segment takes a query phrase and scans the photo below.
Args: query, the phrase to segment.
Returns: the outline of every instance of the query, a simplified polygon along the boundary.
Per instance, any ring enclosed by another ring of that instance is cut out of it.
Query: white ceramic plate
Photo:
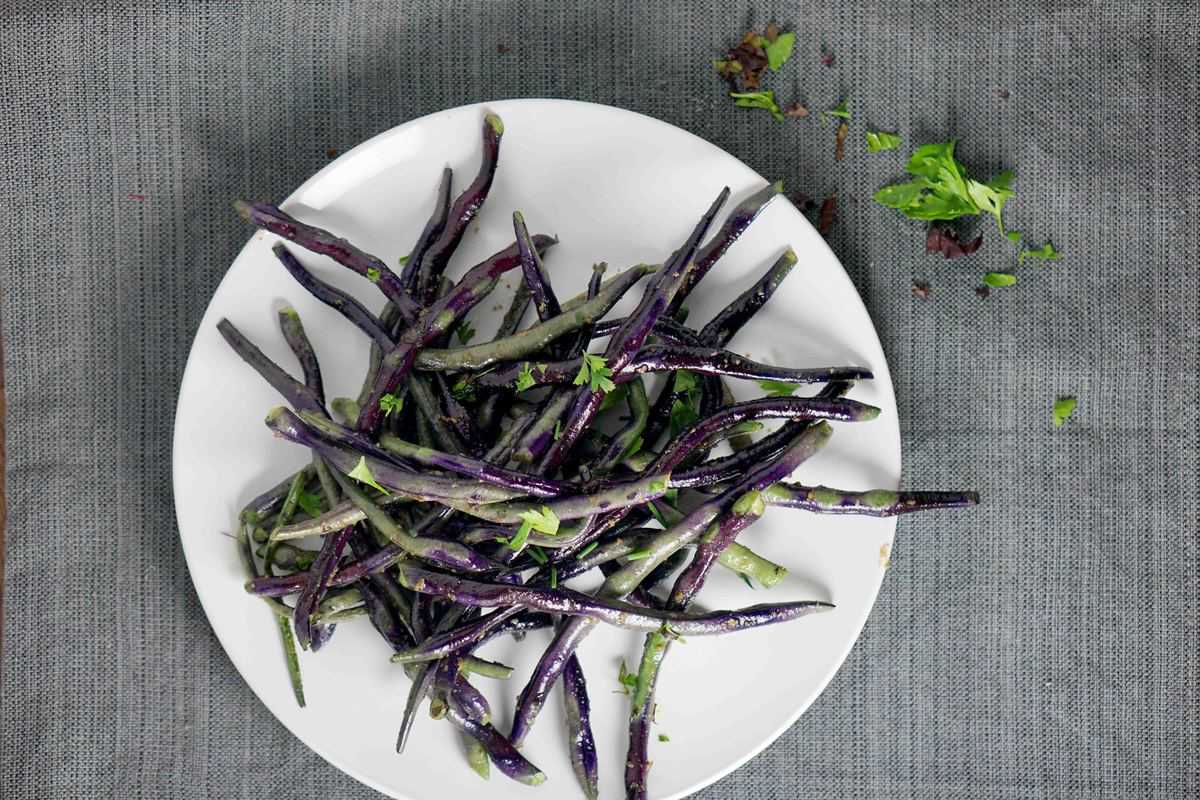
[[[292,698],[271,613],[242,589],[243,578],[230,533],[243,503],[305,462],[306,451],[272,437],[261,420],[281,399],[227,348],[214,326],[226,316],[277,362],[299,373],[276,326],[274,311],[285,301],[298,309],[319,353],[328,396],[356,395],[366,363],[367,340],[360,332],[295,285],[269,252],[274,236],[254,234],[220,284],[203,318],[188,360],[177,410],[174,447],[175,500],[183,547],[199,597],[231,661],[270,710],[311,749],[359,780],[395,798],[430,800],[469,796],[494,798],[581,797],[567,756],[560,698],[556,689],[523,750],[550,778],[536,791],[494,774],[487,787],[465,765],[458,739],[448,725],[419,717],[409,748],[401,757],[392,749],[409,682],[366,620],[341,625],[329,647],[301,657],[308,707],[300,710]],[[448,110],[398,126],[347,153],[308,180],[283,205],[291,214],[333,230],[392,263],[407,252],[428,215],[442,165],[454,166],[456,192],[471,179],[479,162],[479,132],[484,107],[497,112],[506,124],[498,171],[490,197],[451,265],[454,274],[512,242],[511,212],[522,209],[532,231],[557,234],[562,241],[546,260],[561,297],[583,290],[593,262],[606,260],[613,270],[639,262],[658,263],[675,248],[724,184],[734,191],[728,208],[764,183],[764,178],[711,144],[660,121],[616,108],[558,100],[512,100]],[[690,641],[673,649],[661,673],[656,732],[669,735],[669,744],[652,737],[650,793],[653,798],[681,798],[739,767],[788,728],[828,683],[855,641],[878,592],[895,521],[772,510],[742,540],[792,571],[778,588],[753,592],[725,570],[715,571],[699,600],[708,609],[808,598],[833,600],[836,611],[785,625]],[[722,260],[689,301],[692,321],[706,321],[791,244],[800,262],[774,298],[733,341],[733,348],[759,359],[789,365],[862,364],[877,376],[850,395],[884,409],[879,420],[837,427],[830,446],[796,473],[798,479],[851,489],[896,486],[900,471],[898,423],[888,369],[869,316],[833,253],[793,205],[779,197]],[[614,693],[619,660],[636,663],[643,636],[602,626],[580,650],[591,693],[603,798],[622,798],[628,700]],[[476,681],[492,702],[499,728],[507,730],[517,693],[550,636],[537,631],[521,643],[497,639],[480,652],[517,668],[511,682]],[[378,311],[382,298],[370,285],[329,261],[301,253],[304,262]],[[507,292],[476,314],[480,336],[490,337]],[[733,382],[741,400],[761,394],[755,385]]]

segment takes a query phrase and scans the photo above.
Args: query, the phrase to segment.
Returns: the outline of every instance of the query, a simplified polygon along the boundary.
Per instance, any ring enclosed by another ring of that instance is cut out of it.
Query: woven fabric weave
[[[233,197],[281,198],[338,152],[398,123],[443,108],[486,99],[526,96],[581,98],[647,113],[701,135],[794,190],[841,201],[830,239],[872,313],[896,378],[908,486],[979,488],[986,503],[974,512],[903,520],[884,589],[859,643],[824,695],[774,746],[698,797],[749,800],[812,798],[1191,799],[1200,796],[1200,642],[1198,623],[1200,261],[1195,230],[1200,176],[1199,5],[1185,2],[750,3],[682,2],[629,3],[553,2],[5,2],[0,17],[0,115],[6,154],[0,161],[0,305],[8,386],[8,548],[0,707],[0,797],[39,798],[379,797],[308,752],[255,699],[217,644],[193,592],[174,527],[170,480],[172,411],[188,347],[204,306],[248,232],[228,207]],[[1015,249],[989,229],[982,251],[962,262],[924,255],[921,228],[871,201],[873,190],[899,175],[902,155],[867,155],[860,139],[868,128],[899,131],[909,144],[958,138],[960,158],[982,174],[1017,168],[1009,225],[1057,245],[1063,261],[1019,267],[1020,284],[982,299],[973,292],[983,272],[1013,270]],[[854,117],[846,160],[835,162],[832,127],[732,107],[709,64],[748,27],[776,20],[799,33],[795,55],[774,86],[819,111],[849,96]],[[1078,395],[1079,409],[1064,428],[1051,426],[1051,403],[1061,394]],[[913,296],[913,279],[930,284],[929,298]]]

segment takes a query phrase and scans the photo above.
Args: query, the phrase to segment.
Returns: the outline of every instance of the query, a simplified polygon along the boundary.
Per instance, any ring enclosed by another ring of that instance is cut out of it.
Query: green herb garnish
[[[698,377],[695,373],[685,370],[680,370],[675,373],[673,388],[676,398],[672,404],[670,414],[670,429],[673,437],[682,431],[689,427],[699,419],[700,393],[700,386]]]
[[[458,380],[451,388],[451,396],[455,399],[464,402],[473,403],[476,398],[475,386],[464,377]]]
[[[674,386],[675,393],[689,393],[698,391],[699,387],[699,383],[696,374],[687,370],[680,370],[675,373]]]
[[[297,505],[310,517],[315,518],[320,516],[322,512],[321,507],[321,496],[301,490],[298,494],[296,498]]]
[[[627,669],[623,658],[620,663],[618,675],[618,682],[621,687],[617,692],[628,694],[637,687],[637,677],[636,673],[630,673]]]
[[[533,560],[540,565],[544,565],[548,563],[548,558],[540,547],[532,545],[528,549],[528,553]]]
[[[670,737],[666,734],[658,734],[658,741],[665,743],[670,742]]]
[[[1009,185],[1014,174],[1004,171],[987,182],[979,182],[969,177],[964,166],[954,158],[955,140],[946,143],[925,145],[915,150],[906,167],[907,172],[917,178],[913,181],[884,187],[874,195],[876,202],[899,211],[909,218],[927,220],[949,220],[988,212],[994,216],[1003,232],[1002,210],[1004,205],[1014,194]]]
[[[849,109],[849,98],[842,100],[840,104],[834,109],[822,112],[821,116],[823,121],[828,116],[841,118],[847,120],[851,119],[851,113]]]
[[[611,379],[612,375],[612,370],[608,368],[606,360],[603,356],[592,354],[584,354],[580,370],[573,381],[573,385],[588,385],[591,391],[611,392],[616,386]]]
[[[598,547],[599,543],[600,542],[594,541],[585,546],[576,556],[576,560],[580,559],[589,554]]]
[[[631,552],[625,556],[626,560],[631,561],[642,560],[651,557],[652,553],[650,550],[644,549],[640,549]]]
[[[794,47],[796,37],[794,32],[778,34],[774,41],[766,41],[764,45],[768,61],[768,65],[771,70],[777,72],[790,57]]]
[[[381,272],[378,268],[372,267],[367,267],[366,276],[371,282],[376,283],[380,280]]]
[[[785,118],[777,103],[773,90],[752,92],[731,92],[729,96],[735,99],[735,105],[742,108],[763,109],[769,111],[776,120],[781,121]]]
[[[1053,420],[1055,427],[1061,427],[1065,422],[1073,413],[1076,408],[1078,402],[1075,397],[1064,397],[1056,400],[1053,407]]]
[[[787,397],[792,396],[797,389],[799,385],[775,380],[761,380],[757,382],[760,388],[770,397]]]
[[[557,441],[561,439],[562,431],[562,424],[561,420],[556,420],[555,427],[553,435],[554,440]]]
[[[1055,249],[1051,243],[1047,242],[1040,247],[1035,249],[1027,248],[1021,251],[1018,257],[1018,263],[1023,264],[1027,258],[1033,258],[1046,261],[1060,260],[1062,256],[1060,252]]]
[[[874,153],[893,150],[897,149],[900,143],[900,137],[896,134],[885,132],[879,132],[867,131],[866,137],[868,152]]]
[[[670,428],[672,437],[676,436],[681,432],[689,427],[699,419],[699,414],[690,401],[691,400],[677,399],[672,402],[670,413]]]
[[[381,410],[385,412],[385,417],[390,416],[393,412],[398,413],[403,409],[404,401],[404,397],[388,393],[380,397],[379,405]]]
[[[532,531],[536,530],[541,533],[552,535],[557,534],[559,527],[559,519],[549,507],[543,506],[541,510],[532,509],[522,512],[518,515],[522,521],[515,536],[505,542],[511,549],[519,551],[526,543]]]
[[[525,361],[515,383],[516,390],[519,392],[525,391],[535,386],[536,382],[533,376],[531,364]]]
[[[390,494],[389,490],[378,484],[365,460],[365,456],[360,456],[358,463],[348,474],[351,478],[370,486],[385,494]]]
[[[1016,284],[1018,280],[1016,276],[1008,273],[1003,273],[991,272],[984,276],[983,281],[987,286],[995,288],[1007,287]]]

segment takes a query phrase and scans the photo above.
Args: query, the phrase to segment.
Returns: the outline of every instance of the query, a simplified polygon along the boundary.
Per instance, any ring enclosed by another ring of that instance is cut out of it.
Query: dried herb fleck
[[[981,247],[983,240],[982,234],[971,241],[964,243],[959,241],[957,232],[951,228],[934,224],[928,228],[925,250],[926,254],[940,253],[947,259],[954,259],[966,256],[975,252]]]
[[[835,192],[824,200],[820,208],[817,227],[819,232],[823,237],[827,236],[836,218],[837,210],[837,195]]]

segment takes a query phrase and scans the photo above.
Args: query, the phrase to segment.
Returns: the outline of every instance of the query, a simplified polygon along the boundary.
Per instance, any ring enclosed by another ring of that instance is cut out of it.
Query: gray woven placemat
[[[732,108],[706,62],[747,27],[744,8],[723,3],[150,3],[9,3],[0,14],[0,115],[6,154],[0,161],[0,313],[6,345],[10,524],[0,706],[0,797],[25,798],[377,797],[305,750],[252,696],[214,639],[193,594],[174,528],[170,490],[170,431],[177,383],[200,312],[248,231],[228,210],[232,197],[282,197],[338,151],[403,120],[466,102],[522,95],[578,98],[629,107],[694,131],[797,190],[842,198],[831,241],[871,309],[893,367],[903,417],[906,483],[915,487],[978,487],[987,503],[976,512],[902,521],[890,574],[861,640],[828,691],[781,740],[703,798],[1194,798],[1200,795],[1200,647],[1197,636],[1198,356],[1198,8],[1195,3],[853,3],[755,5],[751,20],[800,30],[797,54],[774,85],[819,109],[849,95],[854,113],[848,159],[834,163],[832,128]],[[1059,246],[1063,262],[1020,269],[1021,284],[982,300],[972,291],[984,271],[1012,268],[1014,249],[988,229],[983,251],[963,263],[922,256],[919,228],[870,202],[871,191],[899,173],[899,155],[867,156],[860,140],[868,126],[901,131],[907,143],[959,137],[962,159],[981,172],[1018,168],[1010,225]],[[1078,394],[1080,410],[1064,429],[1051,428],[1050,405],[1057,394]],[[913,278],[930,282],[929,299],[911,296]],[[833,68],[818,64],[822,45],[836,56]]]

